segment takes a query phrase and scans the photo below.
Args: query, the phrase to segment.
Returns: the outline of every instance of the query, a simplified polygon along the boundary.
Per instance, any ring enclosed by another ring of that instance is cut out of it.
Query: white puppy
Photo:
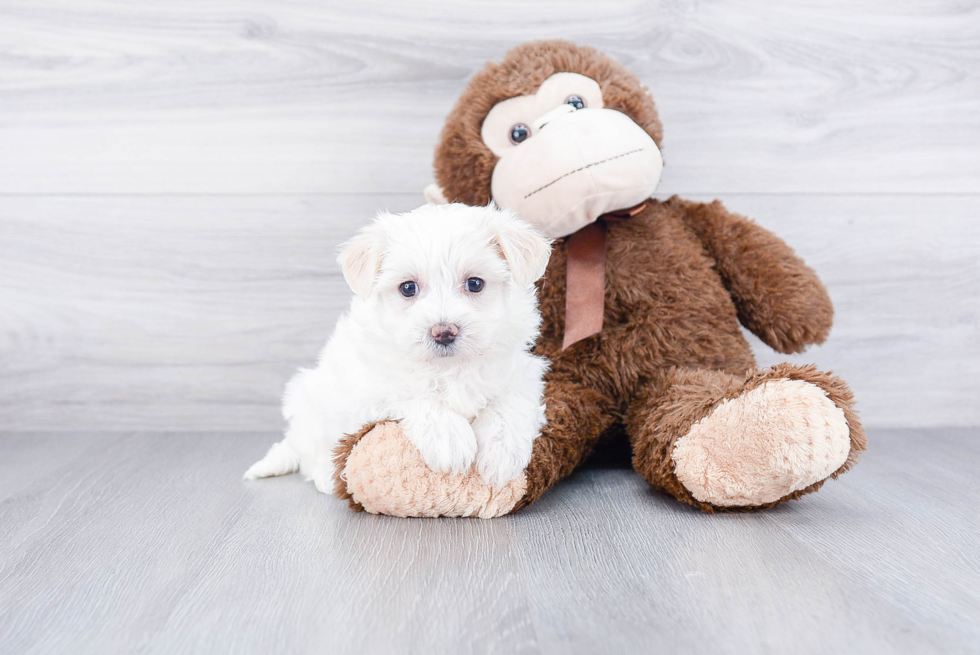
[[[533,442],[544,423],[543,380],[547,362],[529,353],[541,324],[533,283],[542,276],[550,256],[550,242],[511,213],[494,208],[451,205],[427,205],[403,215],[382,214],[343,247],[338,261],[355,296],[321,353],[316,369],[301,369],[286,387],[282,411],[289,425],[284,438],[245,473],[246,480],[301,471],[322,493],[332,492],[333,454],[339,439],[371,422],[396,418],[431,470],[464,473],[474,464],[486,483],[497,487],[518,476],[530,461]]]

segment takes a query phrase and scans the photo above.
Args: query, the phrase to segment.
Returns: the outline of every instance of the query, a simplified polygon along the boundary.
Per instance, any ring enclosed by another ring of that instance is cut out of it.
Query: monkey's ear
[[[497,215],[495,227],[495,242],[509,266],[512,276],[517,284],[522,287],[530,286],[544,275],[551,253],[551,241],[539,233],[534,227],[520,219],[512,212],[506,210],[500,211],[491,205]]]
[[[426,186],[423,192],[425,198],[428,203],[437,204],[448,204],[448,201],[444,194],[442,188],[435,183]]]
[[[337,261],[341,268],[346,281],[352,290],[359,296],[366,297],[371,293],[377,276],[380,271],[382,258],[386,243],[384,230],[376,221],[361,230],[357,235],[342,245]]]

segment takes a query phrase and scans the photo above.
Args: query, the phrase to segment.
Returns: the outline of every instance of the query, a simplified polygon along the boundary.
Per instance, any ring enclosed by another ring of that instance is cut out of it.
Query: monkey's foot
[[[337,448],[336,458],[335,495],[348,500],[352,509],[400,517],[469,517],[492,518],[509,513],[526,493],[527,481],[523,474],[498,489],[486,485],[474,466],[464,474],[439,473],[431,470],[424,463],[417,449],[406,438],[396,422],[386,422],[366,426],[360,432],[346,437]]]
[[[824,480],[843,467],[851,450],[850,429],[843,409],[835,404],[820,386],[801,379],[770,379],[736,397],[725,400],[708,415],[693,425],[687,433],[676,441],[672,454],[676,476],[696,500],[720,507],[746,507],[770,504]]]

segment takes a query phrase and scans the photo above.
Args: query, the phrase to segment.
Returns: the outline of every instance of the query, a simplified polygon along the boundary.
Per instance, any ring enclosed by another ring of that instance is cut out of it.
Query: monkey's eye
[[[478,293],[482,291],[484,287],[484,281],[480,278],[475,277],[471,277],[466,280],[466,289],[471,293]]]
[[[403,296],[407,298],[414,297],[418,292],[418,284],[414,281],[407,281],[402,283],[399,287],[399,291]]]
[[[520,123],[515,125],[511,128],[509,137],[511,142],[516,145],[526,140],[531,135],[530,129],[527,125]]]
[[[577,110],[584,109],[586,105],[584,99],[577,95],[570,95],[565,101],[565,103],[573,106]]]

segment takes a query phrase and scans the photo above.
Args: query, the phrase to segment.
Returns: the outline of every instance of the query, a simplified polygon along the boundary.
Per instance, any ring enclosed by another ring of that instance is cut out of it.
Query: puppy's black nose
[[[440,345],[447,345],[453,343],[459,331],[457,326],[454,324],[439,324],[434,326],[430,329],[430,333],[433,339]]]

